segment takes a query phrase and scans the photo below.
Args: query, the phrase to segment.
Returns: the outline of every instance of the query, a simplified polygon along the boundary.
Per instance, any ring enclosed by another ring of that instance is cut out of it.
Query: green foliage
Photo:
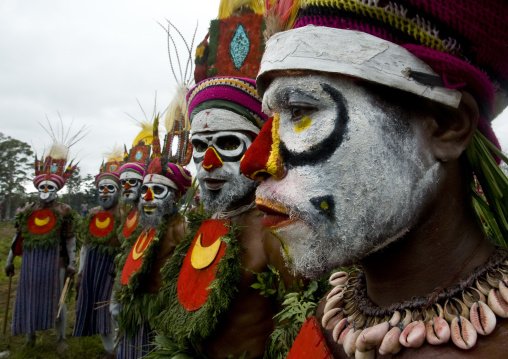
[[[27,143],[20,141],[0,133],[0,152],[1,156],[0,167],[0,195],[5,202],[5,206],[1,209],[4,214],[4,219],[10,219],[15,209],[10,207],[14,194],[22,194],[25,190],[23,185],[29,177],[29,172],[31,168],[33,153]]]
[[[35,248],[41,248],[46,249],[55,248],[60,242],[60,238],[61,228],[64,221],[73,221],[73,217],[72,213],[62,219],[58,211],[52,211],[55,217],[55,224],[53,229],[46,233],[41,235],[36,235],[29,232],[28,227],[28,219],[33,212],[34,211],[30,208],[22,212],[18,212],[16,216],[16,221],[20,226],[22,232],[23,240],[22,246],[23,250],[31,250]]]
[[[471,175],[471,189],[473,206],[485,231],[494,242],[505,247],[508,246],[504,238],[508,238],[508,179],[497,164],[492,155],[491,151],[508,164],[508,158],[501,152],[477,130],[471,142],[466,150],[467,158],[471,166],[472,170],[476,176],[484,193],[485,199],[477,193],[473,175]]]
[[[111,257],[115,257],[120,251],[120,247],[108,246],[110,241],[117,236],[118,230],[120,223],[120,218],[118,215],[114,215],[114,227],[108,235],[101,237],[97,237],[92,234],[89,229],[92,220],[95,216],[88,214],[85,218],[78,221],[76,233],[76,237],[79,238],[80,246],[84,243],[89,243],[90,249],[97,248],[100,253],[105,253]]]
[[[143,254],[144,260],[139,270],[131,275],[129,283],[126,285],[119,284],[115,285],[117,301],[122,304],[122,309],[118,318],[118,321],[120,333],[124,333],[129,337],[133,336],[141,324],[145,321],[152,323],[155,316],[159,314],[158,308],[155,299],[155,294],[141,292],[143,285],[151,271],[154,262],[157,255],[160,244],[160,238],[163,238],[166,233],[170,220],[170,215],[162,218],[161,223],[156,232],[155,237]],[[117,262],[117,278],[120,279],[122,275],[122,271],[130,251],[125,251],[119,258]]]
[[[274,317],[276,321],[276,327],[270,336],[267,342],[264,358],[269,359],[284,359],[288,354],[291,347],[303,324],[309,316],[314,315],[319,301],[330,287],[326,276],[321,279],[311,282],[306,286],[301,279],[299,283],[294,282],[292,286],[286,291],[283,297],[282,310]]]
[[[268,270],[261,273],[257,273],[253,271],[249,271],[256,275],[257,282],[252,284],[251,287],[260,291],[260,295],[265,297],[269,297],[276,294],[276,299],[279,303],[287,293],[279,272],[272,264],[267,264]]]
[[[200,309],[190,312],[185,309],[178,300],[177,289],[178,278],[184,259],[201,224],[210,215],[202,212],[192,212],[188,214],[190,232],[176,248],[172,258],[167,261],[161,272],[164,281],[164,285],[158,296],[159,307],[164,308],[156,319],[154,328],[163,335],[174,340],[180,350],[198,352],[196,348],[204,339],[209,337],[213,332],[222,315],[226,313],[238,290],[237,286],[241,278],[241,272],[240,253],[245,250],[240,244],[237,237],[239,229],[235,224],[230,226],[228,234],[220,239],[226,243],[226,253],[218,263],[217,275],[210,285],[210,290],[206,302]]]

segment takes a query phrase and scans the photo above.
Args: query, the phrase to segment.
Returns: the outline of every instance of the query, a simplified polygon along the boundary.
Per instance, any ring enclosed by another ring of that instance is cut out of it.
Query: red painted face
[[[212,171],[216,168],[221,167],[223,166],[223,162],[221,158],[217,152],[213,147],[209,147],[205,153],[204,160],[203,158],[202,166],[206,171],[210,172]]]

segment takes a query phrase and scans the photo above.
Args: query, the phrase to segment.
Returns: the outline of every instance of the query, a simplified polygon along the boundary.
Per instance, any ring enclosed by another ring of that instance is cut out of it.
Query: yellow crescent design
[[[135,224],[137,220],[138,216],[138,215],[137,211],[134,216],[131,219],[127,218],[126,223],[127,228],[132,228]]]
[[[44,226],[48,224],[50,220],[50,217],[48,216],[43,219],[40,219],[36,217],[34,221],[36,225],[40,227]]]
[[[142,255],[144,251],[143,249],[140,253],[139,248],[143,248],[144,245],[148,237],[148,233],[146,231],[143,236],[143,234],[138,237],[138,239],[135,244],[133,248],[132,256],[134,260],[135,260],[139,259]]]
[[[97,217],[96,219],[96,224],[97,228],[102,229],[104,229],[108,227],[110,223],[110,218],[107,218],[105,221],[101,222]]]
[[[221,244],[221,239],[219,238],[212,244],[207,247],[203,247],[201,243],[202,235],[201,233],[196,241],[196,242],[191,255],[191,265],[196,269],[202,269],[208,267],[215,259],[219,251]]]

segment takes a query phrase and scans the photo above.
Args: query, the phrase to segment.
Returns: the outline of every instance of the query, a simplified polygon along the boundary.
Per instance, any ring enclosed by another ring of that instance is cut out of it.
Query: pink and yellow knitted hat
[[[261,99],[256,90],[256,83],[253,79],[234,77],[214,77],[202,81],[195,85],[187,94],[188,115],[192,128],[192,132],[223,130],[248,130],[257,134],[265,122],[268,117],[262,112]],[[245,123],[238,128],[228,120],[224,120],[224,124],[212,123],[193,123],[193,118],[197,113],[210,109],[224,109],[238,114],[245,118]]]
[[[267,0],[267,9],[269,14],[274,12],[279,15],[287,29],[298,29],[304,32],[311,25],[349,31],[351,36],[360,33],[368,34],[399,46],[429,66],[436,76],[430,76],[428,71],[405,72],[410,81],[422,83],[432,90],[442,88],[443,94],[447,90],[465,90],[473,94],[479,103],[481,115],[479,128],[494,144],[499,145],[488,123],[507,106],[508,77],[508,2],[503,0],[303,0],[287,1]],[[279,32],[268,41],[258,80],[258,88],[261,94],[263,87],[263,80],[269,71],[278,70],[274,68],[263,68],[263,63],[272,46],[272,52],[285,41]],[[336,36],[331,36],[326,50],[342,45]],[[441,95],[436,95],[432,100],[441,99]],[[320,71],[328,72],[325,67]],[[409,92],[418,93],[418,89]],[[447,93],[453,96],[453,91]]]

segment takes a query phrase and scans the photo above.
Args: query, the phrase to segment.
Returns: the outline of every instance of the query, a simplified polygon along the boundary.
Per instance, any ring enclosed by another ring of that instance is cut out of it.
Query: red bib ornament
[[[138,226],[139,218],[137,208],[134,208],[129,214],[126,219],[125,222],[123,229],[123,234],[124,238],[126,238],[130,237],[137,227]]]
[[[144,261],[143,253],[148,247],[155,237],[156,230],[152,227],[151,229],[143,231],[139,236],[131,250],[124,265],[122,273],[121,282],[123,285],[127,285],[130,281],[131,276],[140,269]]]
[[[302,326],[302,327],[294,342],[286,359],[305,359],[309,358],[318,359],[334,359],[327,345],[316,317],[310,316]]]
[[[52,230],[55,226],[56,221],[54,213],[48,209],[35,210],[29,217],[28,220],[28,229],[30,233],[37,235],[41,235],[47,233]]]
[[[90,222],[89,229],[91,234],[96,237],[103,237],[109,234],[113,230],[114,226],[114,217],[112,213],[106,212],[99,212],[93,216]]]
[[[220,238],[229,233],[230,220],[221,220],[209,219],[202,223],[188,251],[181,268],[178,280],[177,287],[178,299],[182,306],[188,311],[194,311],[202,307],[205,302],[210,291],[209,286],[215,278],[217,269],[217,264],[224,255],[226,251],[226,244]]]

